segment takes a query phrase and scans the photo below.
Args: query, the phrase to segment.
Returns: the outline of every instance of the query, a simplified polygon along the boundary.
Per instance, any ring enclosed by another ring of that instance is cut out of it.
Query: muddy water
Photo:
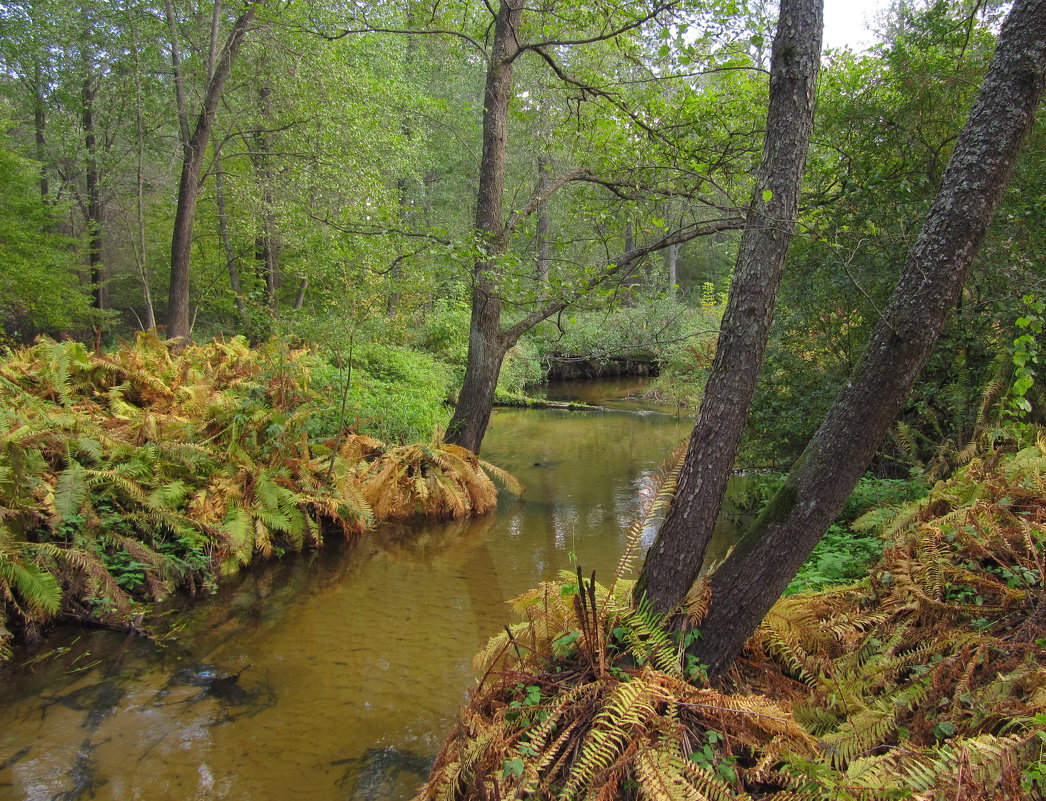
[[[420,781],[474,678],[470,656],[511,618],[505,601],[575,563],[608,577],[616,565],[639,492],[667,454],[687,432],[690,423],[619,399],[638,388],[628,382],[603,382],[583,388],[561,387],[561,395],[607,404],[606,411],[496,410],[483,456],[513,472],[528,487],[525,502],[504,496],[497,512],[473,521],[384,528],[362,539],[254,568],[186,612],[171,613],[179,629],[162,645],[110,632],[66,632],[51,637],[36,653],[59,650],[61,655],[0,674],[0,800],[167,800],[405,799]]]

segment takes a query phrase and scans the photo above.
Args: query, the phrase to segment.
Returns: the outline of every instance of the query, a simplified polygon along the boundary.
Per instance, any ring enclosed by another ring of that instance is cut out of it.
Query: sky
[[[874,42],[874,35],[868,28],[874,21],[877,12],[889,6],[889,0],[824,0],[824,47],[842,47],[848,45],[855,50],[864,49]]]

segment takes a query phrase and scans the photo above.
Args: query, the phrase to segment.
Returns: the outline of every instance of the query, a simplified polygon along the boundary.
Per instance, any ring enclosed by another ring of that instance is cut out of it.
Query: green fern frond
[[[242,564],[246,564],[250,560],[254,547],[254,540],[253,521],[251,515],[241,508],[232,508],[220,528],[220,534],[226,540],[234,558]]]
[[[56,523],[61,523],[67,521],[78,514],[87,492],[86,471],[78,462],[71,461],[69,465],[58,477],[54,490],[54,510]]]
[[[30,563],[13,560],[0,551],[0,588],[17,594],[23,605],[29,608],[32,620],[42,620],[57,613],[62,599],[62,590],[55,576],[45,569]]]

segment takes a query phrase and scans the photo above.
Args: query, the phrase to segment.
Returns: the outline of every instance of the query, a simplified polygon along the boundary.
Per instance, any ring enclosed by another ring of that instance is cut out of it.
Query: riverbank
[[[213,589],[221,579],[253,560],[322,545],[326,536],[357,536],[380,522],[413,516],[458,517],[490,511],[498,499],[491,475],[518,491],[513,478],[464,450],[439,441],[391,446],[349,427],[349,411],[333,394],[315,395],[310,385],[330,367],[310,351],[274,347],[251,349],[242,338],[174,350],[169,344],[145,334],[135,343],[107,353],[89,352],[80,342],[47,342],[14,351],[0,363],[0,409],[4,430],[0,457],[0,661],[7,656],[14,635],[37,638],[40,627],[58,619],[139,631],[149,604],[182,589],[192,593]],[[345,370],[343,399],[350,377]]]
[[[859,523],[884,539],[885,551],[863,580],[784,598],[771,610],[726,681],[711,686],[687,653],[688,638],[699,636],[701,607],[697,593],[681,631],[666,629],[657,617],[631,601],[632,582],[616,579],[601,586],[578,571],[533,589],[514,601],[522,620],[494,639],[476,659],[485,677],[456,722],[417,801],[537,795],[561,797],[659,798],[658,788],[671,788],[664,797],[742,799],[783,795],[806,798],[1025,799],[1046,792],[1046,601],[1042,592],[1046,577],[1046,448],[1042,440],[1028,447],[990,449],[916,503],[873,509]],[[643,522],[633,528],[633,544],[639,543]]]
[[[612,574],[640,491],[691,425],[668,414],[650,414],[621,398],[635,390],[619,382],[550,387],[551,398],[582,394],[615,413],[568,413],[554,409],[494,409],[483,456],[517,476],[528,488],[523,500],[502,493],[498,508],[486,515],[452,520],[410,519],[349,540],[330,536],[325,547],[254,562],[221,581],[217,590],[180,605],[164,621],[171,635],[158,644],[110,631],[61,626],[32,649],[18,647],[0,682],[0,798],[42,801],[90,784],[94,801],[118,801],[143,795],[158,801],[228,797],[278,801],[292,785],[299,796],[324,801],[403,801],[417,788],[475,677],[471,656],[511,619],[506,601],[578,562],[601,577]]]

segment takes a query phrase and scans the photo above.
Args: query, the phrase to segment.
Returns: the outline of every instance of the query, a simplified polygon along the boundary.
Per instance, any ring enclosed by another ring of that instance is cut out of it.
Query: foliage
[[[451,393],[455,376],[452,368],[428,354],[406,347],[375,340],[355,344],[350,354],[347,347],[341,349],[329,360],[317,365],[313,372],[312,385],[320,399],[328,401],[325,410],[308,421],[309,435],[322,439],[334,436],[339,425],[340,400],[347,383],[346,403],[349,416],[347,420],[354,430],[388,441],[399,443],[431,437],[434,431],[444,428],[449,417],[446,402]]]
[[[787,594],[816,589],[853,581],[867,575],[869,569],[882,555],[884,546],[882,538],[868,531],[868,524],[854,525],[857,519],[873,520],[895,512],[898,507],[923,495],[926,488],[920,480],[877,479],[869,474],[861,478],[841,511],[839,520],[831,525],[786,590]]]
[[[628,303],[618,303],[601,310],[580,311],[560,319],[555,326],[549,323],[540,329],[538,340],[540,353],[545,357],[581,355],[598,359],[615,356],[650,355],[666,360],[685,346],[716,330],[719,318],[714,311],[699,309],[671,298],[647,295],[637,296]]]
[[[1022,421],[1033,411],[1029,396],[1035,384],[1036,371],[1040,363],[1038,342],[1043,332],[1044,324],[1043,316],[1046,305],[1042,299],[1027,295],[1022,298],[1026,313],[1018,318],[1015,323],[1020,332],[1013,342],[1011,348],[1011,358],[1014,370],[1012,383],[1004,414],[1012,419],[1020,431],[1024,431],[1027,424]]]
[[[741,799],[759,797],[802,799],[1020,799],[1043,790],[1043,723],[1046,719],[1046,437],[1031,447],[986,453],[919,501],[871,508],[853,525],[860,531],[880,529],[888,547],[869,578],[860,583],[783,598],[768,615],[723,688],[702,687],[701,666],[689,662],[686,647],[700,633],[696,628],[668,631],[650,610],[632,606],[629,581],[602,587],[579,573],[540,586],[512,602],[522,620],[494,639],[476,659],[487,670],[470,703],[461,712],[418,799],[471,799],[499,797],[662,799]],[[688,619],[698,621],[709,600],[700,581],[688,600]],[[867,479],[850,511],[872,496]],[[654,507],[672,492],[672,472]],[[887,485],[895,500],[903,496],[904,487]]]
[[[875,536],[863,536],[854,532],[844,525],[832,524],[788,587],[787,594],[810,590],[821,589],[833,585],[850,582],[866,575],[868,568],[883,554],[883,541]]]
[[[746,447],[749,453],[787,465],[798,456],[855,367],[871,329],[879,319],[915,231],[926,212],[991,53],[994,37],[990,6],[984,20],[951,2],[899,4],[881,45],[868,54],[832,53],[823,73],[808,167],[810,200],[800,218],[811,234],[794,243],[783,282],[772,336],[748,426]],[[1041,187],[1046,121],[1040,118],[1016,166],[1016,181],[1007,192],[958,305],[899,420],[872,467],[877,475],[904,476],[912,469],[932,469],[942,476],[963,462],[958,458],[975,433],[982,399],[998,379],[998,360],[1010,346],[1012,321],[1020,315],[1019,295],[1043,285],[1043,261],[1028,256],[1042,239]]]
[[[780,601],[749,644],[748,657],[768,670],[764,686],[771,692],[785,692],[794,701],[796,718],[827,745],[819,766],[794,762],[789,771],[828,792],[850,792],[856,797],[1021,798],[1038,754],[1037,717],[1046,705],[1046,622],[1043,589],[1046,576],[1046,440],[1016,452],[988,452],[883,525],[883,514],[872,512],[856,525],[882,527],[889,547],[867,582],[820,593],[807,593]],[[779,669],[806,686],[802,691],[774,676]]]
[[[22,338],[33,333],[87,325],[91,320],[88,296],[81,290],[75,271],[73,241],[54,232],[55,216],[44,204],[36,187],[40,168],[11,151],[5,134],[0,139],[0,292],[0,330],[10,338]],[[0,128],[6,127],[0,118]]]
[[[659,375],[648,390],[648,396],[660,403],[674,405],[680,408],[696,408],[714,356],[715,339],[722,306],[696,307],[669,297],[633,294],[630,303],[611,306],[601,311],[581,311],[559,320],[557,327],[547,322],[535,335],[538,350],[544,360],[581,357],[598,361],[608,361],[614,357],[652,359],[657,363]]]
[[[545,378],[545,373],[536,347],[530,339],[525,338],[508,350],[500,372],[495,400],[502,401],[516,399],[524,395],[526,387],[541,383]]]
[[[580,569],[556,582],[547,582],[512,602],[525,620],[494,639],[477,659],[488,671],[439,754],[429,780],[417,799],[498,798],[510,797],[688,799],[749,797],[741,793],[740,765],[759,753],[767,765],[787,750],[813,757],[816,741],[797,726],[785,709],[769,699],[748,694],[731,694],[687,682],[699,670],[684,659],[687,636],[671,637],[649,609],[631,607],[631,582],[617,577],[608,588],[582,576]],[[667,474],[666,490],[647,498],[647,515],[659,511],[675,479],[675,469]],[[640,540],[643,520],[632,526],[632,547]]]
[[[323,439],[310,435],[309,420],[332,403],[317,404],[309,382],[322,363],[312,353],[273,347],[251,349],[242,338],[175,351],[152,335],[140,335],[136,343],[108,353],[91,353],[81,343],[48,341],[12,351],[0,364],[0,625],[10,620],[27,632],[56,616],[126,626],[140,601],[161,599],[177,587],[199,590],[254,558],[322,544],[326,533],[360,534],[375,521],[418,514],[450,518],[489,510],[497,500],[488,472],[518,490],[512,478],[466,452],[441,443],[393,447],[339,424]],[[0,627],[5,646],[11,631]]]
[[[877,478],[867,473],[858,482],[843,507],[837,520],[831,525],[786,590],[788,594],[850,582],[864,576],[882,554],[884,545],[881,538],[863,528],[855,528],[854,521],[867,515],[869,520],[895,513],[900,506],[923,496],[927,489],[920,475],[908,480]],[[756,471],[745,475],[739,483],[735,503],[750,513],[760,511],[773,497],[783,484],[787,476],[781,472]]]
[[[426,314],[420,329],[419,345],[443,360],[455,365],[464,366],[467,358],[470,311],[468,305],[460,301],[443,300],[437,302],[432,310]]]

